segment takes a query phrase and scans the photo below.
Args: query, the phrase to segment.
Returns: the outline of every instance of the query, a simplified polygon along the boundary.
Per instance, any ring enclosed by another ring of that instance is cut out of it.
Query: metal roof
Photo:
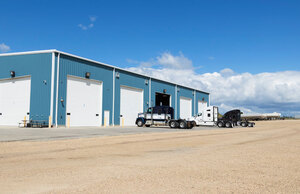
[[[118,67],[107,64],[93,60],[75,55],[64,52],[54,49],[50,49],[48,50],[29,51],[24,52],[6,53],[4,53],[0,54],[0,56],[5,56],[24,55],[31,54],[50,53],[59,53],[68,56],[72,57],[86,61],[109,67],[115,69],[123,71],[137,75],[144,76],[144,77],[153,79],[176,85],[182,87],[186,88],[200,92],[208,94],[210,93],[206,92],[197,89],[182,85],[172,82],[164,80],[149,76],[144,74],[138,73],[128,70]]]

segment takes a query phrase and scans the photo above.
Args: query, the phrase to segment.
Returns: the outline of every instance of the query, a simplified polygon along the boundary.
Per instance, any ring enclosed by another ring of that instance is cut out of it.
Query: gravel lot
[[[254,128],[238,128],[218,130],[195,130],[160,132],[96,137],[56,140],[47,139],[47,141],[37,139],[22,141],[0,142],[0,193],[233,193],[300,193],[300,120],[296,121],[272,121],[258,122]]]
[[[66,127],[58,128],[26,128],[10,127],[6,127],[0,126],[0,142],[26,141],[44,141],[53,140],[70,139],[91,137],[106,136],[114,136],[130,134],[154,133],[159,132],[168,132],[185,131],[180,129],[172,129],[168,127],[143,127],[141,128],[136,126],[128,127],[78,127],[64,128]],[[217,127],[196,127],[191,130],[201,130],[218,129]]]

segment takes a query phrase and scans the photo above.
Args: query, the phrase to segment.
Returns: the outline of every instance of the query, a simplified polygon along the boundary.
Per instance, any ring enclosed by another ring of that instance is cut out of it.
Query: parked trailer
[[[179,120],[174,119],[174,110],[172,107],[166,106],[158,106],[154,107],[149,107],[145,113],[140,113],[138,114],[138,118],[136,120],[136,124],[139,128],[144,126],[148,127],[153,126],[168,126],[172,128],[191,129],[197,124],[193,121],[188,121],[184,119],[177,119]]]
[[[217,123],[216,124],[219,128],[223,127],[230,128],[234,126],[250,127],[254,127],[255,123],[254,122],[250,122],[246,120],[241,118],[241,114],[243,114],[240,110],[236,109],[234,110],[232,110],[225,113],[222,118],[218,119]]]

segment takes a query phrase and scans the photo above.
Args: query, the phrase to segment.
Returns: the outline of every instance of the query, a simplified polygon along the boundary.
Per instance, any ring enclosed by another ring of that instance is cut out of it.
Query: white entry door
[[[186,119],[192,116],[192,99],[190,98],[180,97],[180,118],[182,119]]]
[[[198,113],[202,113],[203,110],[207,108],[207,102],[202,101],[198,101]]]
[[[134,126],[138,113],[143,112],[143,91],[142,89],[132,88],[130,87],[122,86],[120,90],[120,125],[124,124],[126,126]]]
[[[67,81],[67,86],[66,117],[66,125],[69,121],[70,126],[101,126],[102,122],[102,83],[98,81],[80,78],[68,76]]]
[[[25,116],[27,121],[28,118],[29,120],[30,103],[31,83],[31,81],[30,77],[27,77],[23,78],[17,78],[0,81],[0,125],[16,126],[23,121]]]
[[[109,126],[110,120],[110,111],[106,110],[104,112],[104,124],[105,126]]]

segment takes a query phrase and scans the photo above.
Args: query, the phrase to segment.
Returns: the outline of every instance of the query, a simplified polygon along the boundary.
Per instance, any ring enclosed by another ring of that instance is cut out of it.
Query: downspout
[[[50,127],[53,123],[53,109],[54,93],[54,75],[55,71],[54,73],[55,67],[55,52],[52,52],[52,62],[51,77],[51,89],[50,104],[50,114],[51,120]]]
[[[177,119],[177,93],[178,93],[177,89],[177,85],[175,85],[175,119]]]
[[[152,107],[151,96],[151,76],[149,79],[149,102],[148,107]]]
[[[112,123],[113,127],[115,123],[114,121],[114,117],[115,105],[115,68],[113,68],[113,95],[112,110]]]
[[[196,113],[196,97],[197,93],[195,89],[194,91],[194,115],[196,115],[198,111]]]
[[[55,120],[56,128],[58,127],[58,99],[59,83],[59,78],[60,62],[60,53],[58,53],[57,62],[57,73],[56,88],[56,116]]]

